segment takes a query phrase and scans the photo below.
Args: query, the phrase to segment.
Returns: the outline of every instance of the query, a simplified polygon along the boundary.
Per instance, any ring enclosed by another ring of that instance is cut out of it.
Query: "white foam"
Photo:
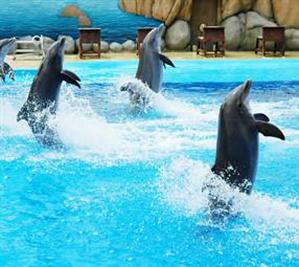
[[[60,104],[55,121],[58,128],[59,135],[64,143],[68,146],[86,149],[87,148],[91,148],[96,151],[100,151],[108,153],[118,150],[122,140],[118,132],[114,129],[113,125],[111,125],[102,117],[98,115],[91,109],[88,101],[75,98],[70,91],[66,91],[63,99]]]
[[[119,160],[128,162],[137,161],[146,161],[159,159],[190,150],[200,150],[204,149],[215,150],[216,146],[217,124],[219,108],[220,103],[202,104],[195,105],[169,95],[158,94],[152,93],[151,108],[155,115],[152,119],[140,118],[129,115],[129,111],[125,109],[129,102],[127,94],[120,92],[119,88],[124,83],[133,80],[123,76],[123,79],[116,79],[116,84],[110,88],[104,96],[107,113],[112,109],[118,117],[120,112],[127,113],[120,119],[107,121],[101,111],[95,112],[98,107],[92,107],[89,101],[82,97],[75,97],[68,86],[63,85],[56,117],[50,122],[56,125],[60,136],[62,140],[70,150],[66,152],[68,157],[80,158],[80,160],[97,162],[102,161],[117,164]],[[0,97],[0,115],[1,136],[22,136],[28,139],[34,139],[26,121],[16,122],[16,115],[26,98],[24,90],[21,97]],[[276,109],[283,116],[292,116],[293,111],[299,110],[299,100],[291,99],[286,102],[253,103],[254,111],[276,114]],[[272,138],[261,137],[261,142],[272,149],[275,141],[275,149],[279,152],[294,146],[298,146],[299,131],[289,128],[283,128],[287,139],[284,143]]]
[[[299,243],[299,209],[291,206],[299,207],[299,203],[294,200],[290,204],[284,200],[266,195],[258,192],[254,192],[250,195],[243,194],[231,188],[222,181],[211,179],[214,177],[210,170],[209,166],[200,161],[196,161],[182,157],[174,160],[169,164],[161,168],[159,178],[157,182],[162,201],[175,210],[189,216],[193,216],[199,213],[203,213],[208,208],[208,194],[207,190],[203,190],[205,183],[213,184],[217,190],[217,194],[228,200],[232,198],[234,199],[232,212],[237,214],[241,213],[253,227],[257,231],[266,233],[272,231],[277,242],[284,242]]]
[[[0,101],[0,127],[1,131],[0,131],[2,136],[11,136],[28,135],[30,134],[30,130],[26,124],[26,122],[22,121],[18,124],[17,119],[18,107],[16,107],[11,103],[9,98],[1,98]]]

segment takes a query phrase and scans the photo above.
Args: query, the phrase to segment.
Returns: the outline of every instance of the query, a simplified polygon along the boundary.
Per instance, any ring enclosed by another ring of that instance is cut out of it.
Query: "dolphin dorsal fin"
[[[175,67],[174,63],[167,57],[165,55],[158,53],[159,59],[163,62],[164,68],[166,64],[170,66]]]
[[[254,113],[254,117],[257,121],[258,120],[266,122],[269,122],[270,120],[268,116],[262,113],[256,113],[255,115]]]
[[[270,136],[278,138],[282,140],[285,140],[285,137],[281,130],[276,126],[270,123],[261,121],[257,121],[256,123],[258,131],[264,135],[265,136]]]
[[[79,85],[78,81],[81,81],[79,77],[75,74],[72,72],[67,70],[64,70],[61,72],[61,76],[62,80],[63,80],[68,83],[72,84],[80,88],[81,88],[80,83]]]

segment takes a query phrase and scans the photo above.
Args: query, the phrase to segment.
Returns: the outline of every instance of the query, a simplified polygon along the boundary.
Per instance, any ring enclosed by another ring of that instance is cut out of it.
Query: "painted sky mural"
[[[125,13],[118,8],[118,0],[99,0],[95,1],[83,0],[9,0],[0,0],[1,7],[0,12],[0,38],[15,36],[20,36],[40,34],[55,38],[61,34],[70,35],[74,37],[78,37],[78,26],[90,24],[94,27],[100,27],[102,30],[102,39],[109,41],[117,41],[121,42],[126,40],[135,38],[137,28],[141,26],[154,26],[160,23],[152,19],[147,19],[143,17]]]

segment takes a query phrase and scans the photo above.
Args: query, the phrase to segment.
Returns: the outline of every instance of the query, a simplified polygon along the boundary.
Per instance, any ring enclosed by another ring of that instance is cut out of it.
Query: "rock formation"
[[[299,0],[220,0],[220,6],[221,14],[219,14],[220,21],[219,23],[225,26],[226,40],[228,49],[236,50],[239,49],[250,50],[254,48],[256,37],[261,34],[263,26],[273,26],[277,25],[286,27],[286,45],[287,49],[299,49]],[[169,28],[166,33],[166,44],[169,49],[183,49],[185,46],[185,40],[190,39],[187,35],[182,38],[182,31],[178,29],[174,30],[173,25],[177,28],[177,21],[185,21],[185,25],[190,21],[192,13],[192,0],[119,0],[119,4],[120,8],[127,12],[163,21]],[[190,28],[185,27],[188,33]],[[210,0],[201,0],[205,2]]]
[[[116,42],[112,42],[109,47],[112,52],[121,52],[123,50],[123,46],[120,44]]]
[[[191,17],[192,5],[192,0],[120,0],[119,3],[120,7],[126,12],[145,16],[145,17],[152,18],[162,21],[164,21],[167,26],[171,25],[175,19],[181,19],[187,21],[189,21]]]
[[[278,25],[284,26],[290,28],[299,28],[299,7],[298,0],[221,0],[221,19],[224,20],[227,18],[242,12],[255,11],[265,17],[274,19]],[[173,23],[177,19],[181,19],[186,21],[190,20],[192,13],[192,4],[193,0],[119,0],[119,4],[120,8],[129,13],[141,15],[159,20],[164,21],[167,26]],[[203,0],[208,1],[210,0]]]
[[[251,10],[257,12],[261,15],[265,17],[273,19],[278,25],[287,27],[288,28],[299,28],[299,5],[298,0],[222,0],[222,12],[221,16],[223,20],[229,17],[237,14],[241,12],[246,12]]]
[[[299,2],[296,0],[272,0],[273,8],[273,12],[275,21],[280,25],[283,26],[290,28],[294,27],[295,28],[299,28]]]
[[[104,41],[101,41],[101,52],[104,52],[105,53],[109,51],[109,46],[108,42]]]
[[[125,41],[122,45],[124,50],[127,51],[132,52],[136,51],[136,46],[135,42],[131,40],[129,40]]]
[[[176,20],[168,29],[165,36],[165,39],[167,47],[172,50],[181,50],[185,48],[190,42],[191,36],[189,24],[185,21],[181,20]]]

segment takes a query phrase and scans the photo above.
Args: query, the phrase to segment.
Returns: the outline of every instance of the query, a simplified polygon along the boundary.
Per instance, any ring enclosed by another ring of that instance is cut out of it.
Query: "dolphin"
[[[170,66],[175,67],[172,61],[167,57],[161,53],[161,39],[166,27],[162,23],[159,27],[155,28],[147,34],[140,48],[139,55],[139,63],[135,78],[142,81],[145,84],[154,92],[156,93],[160,92],[162,84],[163,78],[163,66],[169,65]],[[121,87],[120,91],[128,91],[131,96],[135,94],[141,94],[135,92],[134,88],[136,87],[131,81]],[[130,98],[137,100],[141,97],[136,95]]]
[[[270,136],[285,140],[285,136],[279,128],[269,122],[270,120],[267,115],[260,113],[252,114],[249,109],[249,94],[251,86],[251,81],[247,80],[242,84],[229,93],[221,106],[219,114],[218,135],[216,157],[215,163],[212,168],[212,172],[224,179],[231,187],[236,188],[243,193],[250,194],[255,181],[258,159],[259,133],[265,136]]]
[[[161,39],[166,27],[162,23],[159,27],[155,28],[149,33],[146,36],[142,44],[139,55],[139,63],[136,75],[136,78],[140,80],[144,83],[148,85],[150,89],[157,93],[161,90],[162,83],[163,77],[163,66],[169,65],[175,68],[175,66],[171,60],[161,53]]]
[[[37,140],[42,144],[48,146],[55,146],[60,143],[56,132],[48,124],[49,116],[54,115],[56,112],[61,85],[63,81],[74,85],[80,88],[80,83],[79,85],[80,78],[75,74],[67,70],[63,70],[64,48],[66,39],[62,37],[62,39],[54,43],[49,49],[46,56],[42,62],[34,79],[27,99],[17,115],[17,121],[26,120]]]
[[[9,52],[12,48],[16,40],[15,38],[12,38],[8,39],[4,39],[0,41],[0,77],[5,83],[5,78],[6,74],[9,74],[9,76],[13,81],[14,79],[14,77],[13,70],[8,63],[5,62],[5,58]]]

